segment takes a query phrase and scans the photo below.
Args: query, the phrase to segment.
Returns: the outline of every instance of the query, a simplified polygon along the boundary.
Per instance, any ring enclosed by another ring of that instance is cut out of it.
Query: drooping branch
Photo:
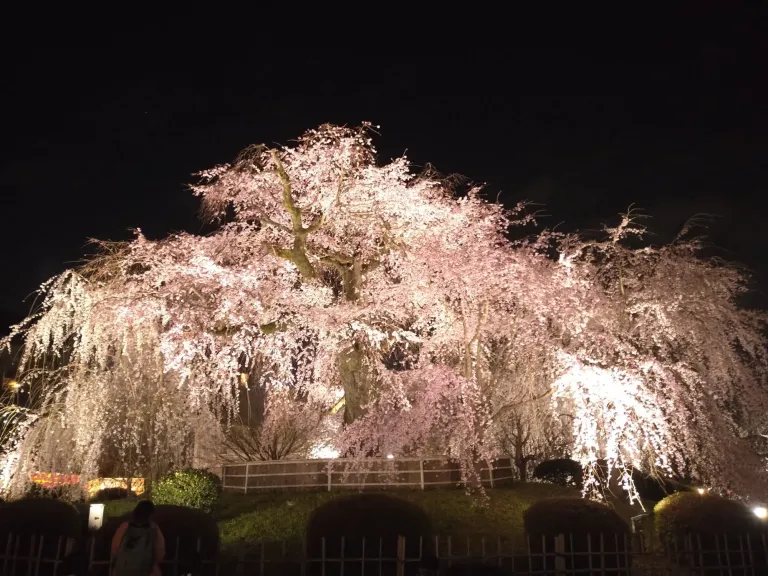
[[[502,405],[493,413],[492,418],[495,420],[503,416],[505,413],[510,411],[525,404],[536,402],[540,400],[543,400],[553,395],[554,391],[554,388],[550,388],[545,392],[538,396],[529,398],[521,399]]]

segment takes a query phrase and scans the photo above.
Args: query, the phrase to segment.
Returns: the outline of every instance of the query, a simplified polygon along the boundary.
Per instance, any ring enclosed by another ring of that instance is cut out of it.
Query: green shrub
[[[24,498],[32,499],[35,498],[63,499],[67,499],[66,497],[68,493],[67,488],[62,486],[49,488],[50,487],[45,487],[37,483],[29,482],[25,488],[24,493]]]
[[[526,532],[531,535],[540,535],[555,536],[561,534],[624,534],[629,532],[629,528],[623,519],[609,506],[581,498],[550,498],[538,501],[529,507],[524,514],[524,524]]]
[[[654,509],[654,518],[657,534],[661,543],[674,558],[678,550],[686,550],[686,554],[677,557],[678,563],[691,566],[697,573],[711,569],[713,573],[726,563],[736,567],[743,563],[742,549],[751,549],[752,563],[756,573],[767,574],[768,554],[759,544],[766,535],[766,527],[748,507],[740,502],[708,494],[699,494],[695,492],[678,492],[659,502]]]
[[[431,535],[433,531],[429,516],[422,508],[411,502],[384,494],[362,493],[333,499],[318,507],[311,513],[306,530],[309,555],[321,555],[322,538],[325,538],[326,554],[332,556],[341,554],[340,546],[342,538],[346,538],[346,544],[353,549],[362,546],[362,538],[368,537],[370,542],[375,542],[381,537],[382,552],[384,556],[397,554],[397,537],[401,535],[406,537],[406,542],[418,542],[419,538]],[[431,539],[425,537],[423,553],[430,553]]]
[[[66,536],[77,539],[82,533],[83,523],[76,506],[62,500],[49,498],[26,498],[4,504],[0,516],[0,534],[14,533],[19,534],[45,534]]]
[[[565,486],[575,486],[580,487],[582,483],[583,469],[580,463],[570,459],[555,459],[541,462],[534,470],[533,476],[537,479],[554,484]]]
[[[650,476],[639,470],[636,469],[632,471],[632,479],[636,489],[641,498],[645,500],[657,502],[674,493],[681,492],[690,491],[689,487],[676,481],[666,478]]]
[[[630,559],[627,554],[630,547],[629,528],[623,519],[609,506],[580,498],[553,498],[538,501],[529,507],[524,514],[525,531],[528,533],[531,552],[538,554],[547,552],[551,553],[558,548],[558,535],[564,535],[563,540],[559,544],[564,555],[564,569],[569,572],[588,572],[590,567],[604,561],[607,573],[627,576],[630,572]],[[533,557],[531,560],[530,571],[543,571],[546,567],[542,558]],[[607,555],[600,555],[601,551]]]
[[[169,474],[156,483],[152,489],[152,499],[156,504],[188,507],[205,511],[210,511],[221,493],[221,483],[219,477],[212,473],[205,470],[189,468],[176,471]]]
[[[709,494],[699,494],[695,492],[678,492],[663,499],[654,507],[654,517],[657,534],[663,540],[669,537],[690,534],[714,534],[759,532],[761,528],[760,521],[748,507],[740,502],[723,498]]]
[[[105,488],[98,491],[91,499],[93,502],[101,502],[131,498],[136,497],[135,493],[125,488],[117,487]]]

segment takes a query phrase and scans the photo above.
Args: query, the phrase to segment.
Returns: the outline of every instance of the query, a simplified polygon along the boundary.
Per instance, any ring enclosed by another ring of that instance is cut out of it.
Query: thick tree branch
[[[285,327],[284,325],[277,322],[271,322],[269,323],[260,325],[259,327],[261,331],[265,334],[271,334],[275,333],[284,329]]]
[[[290,180],[279,158],[277,151],[273,149],[271,155],[282,184],[283,194],[282,202],[283,206],[290,216],[292,222],[293,246],[290,250],[273,246],[273,253],[294,263],[303,277],[309,279],[316,277],[316,272],[306,253],[306,242],[307,230],[303,228],[301,208],[297,207],[293,200]]]
[[[272,219],[265,214],[260,211],[257,217],[262,225],[269,225],[277,228],[288,233],[292,233],[292,229],[285,225]]]
[[[319,259],[321,264],[327,267],[337,270],[342,276],[346,269],[347,269],[345,265],[339,262],[334,258],[325,256]]]
[[[338,265],[350,265],[354,263],[354,257],[348,256],[344,254],[336,252],[327,252],[321,257],[321,261],[331,266]]]
[[[270,150],[272,159],[275,164],[277,173],[280,178],[282,186],[282,200],[283,206],[291,217],[294,234],[305,234],[303,227],[301,210],[295,204],[292,197],[292,189],[290,180],[278,156],[277,150]]]
[[[293,261],[293,252],[289,249],[280,247],[280,246],[272,244],[265,245],[270,252],[274,255],[287,260]]]
[[[359,256],[351,257],[338,253],[330,253],[320,258],[320,263],[325,266],[332,268],[338,271],[341,277],[345,298],[349,301],[353,301],[357,300],[364,276],[374,270],[381,265],[381,261],[376,258],[364,262]]]
[[[372,259],[362,266],[362,274],[365,275],[373,271],[378,268],[381,264],[381,260],[377,258],[378,259]]]

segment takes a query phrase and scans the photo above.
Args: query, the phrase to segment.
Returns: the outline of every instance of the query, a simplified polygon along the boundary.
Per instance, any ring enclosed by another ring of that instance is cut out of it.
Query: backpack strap
[[[110,565],[113,569],[119,554],[123,547],[123,543],[125,539],[131,524],[130,520],[122,523],[118,528],[118,531],[124,527],[125,527],[116,550],[111,553]]]

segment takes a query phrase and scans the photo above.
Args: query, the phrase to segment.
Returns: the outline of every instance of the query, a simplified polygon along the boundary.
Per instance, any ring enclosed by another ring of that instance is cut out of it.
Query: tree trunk
[[[525,482],[527,478],[526,471],[526,465],[527,463],[523,454],[523,448],[520,444],[520,442],[515,442],[515,465],[517,468],[517,472],[520,476],[520,482]]]
[[[363,407],[369,402],[371,393],[371,371],[365,357],[365,351],[360,343],[356,343],[342,350],[339,354],[338,358],[340,378],[345,392],[345,402],[344,423],[349,424],[364,414]],[[347,302],[357,302],[359,295],[359,290],[362,280],[363,266],[360,256],[354,256],[352,264],[340,268],[344,297]],[[366,266],[370,268],[374,265],[370,263]]]
[[[527,464],[530,459],[530,457],[524,455],[524,446],[523,442],[517,441],[515,443],[515,450],[514,461],[519,473],[520,481],[523,482],[527,482]]]
[[[364,351],[360,345],[356,343],[351,346],[342,350],[339,354],[338,358],[340,378],[344,389],[345,399],[344,424],[349,424],[363,415],[363,407],[370,400],[370,369],[365,361]]]

